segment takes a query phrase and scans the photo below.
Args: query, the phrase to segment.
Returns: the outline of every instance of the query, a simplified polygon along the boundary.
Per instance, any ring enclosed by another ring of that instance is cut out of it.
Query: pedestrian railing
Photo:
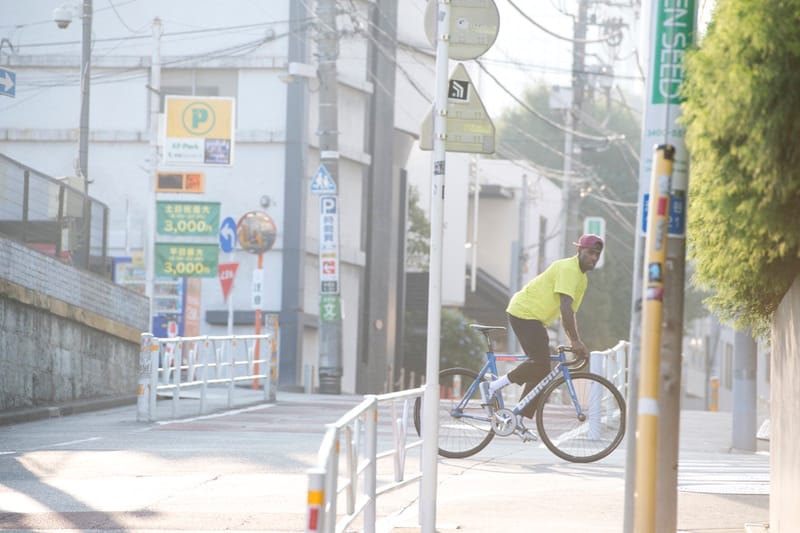
[[[590,354],[590,372],[603,376],[613,383],[622,394],[624,398],[628,398],[628,357],[630,346],[630,342],[621,340],[612,348],[602,351],[592,351]]]
[[[235,406],[242,389],[249,391],[245,399],[250,402],[275,401],[277,384],[277,344],[272,333],[258,335],[157,338],[147,333],[142,335],[138,386],[137,421],[154,421],[158,419],[157,401],[159,397],[171,399],[170,418],[177,418],[181,416],[182,395],[190,391],[194,393],[193,400],[199,400],[199,414],[208,413],[213,401],[221,399],[221,407],[230,409]]]
[[[422,471],[406,474],[406,453],[413,448],[421,448],[422,439],[416,436],[414,426],[410,422],[415,400],[423,395],[424,387],[414,389],[380,395],[369,395],[357,406],[344,415],[336,422],[328,425],[318,455],[317,466],[308,471],[308,504],[306,533],[343,533],[357,518],[362,517],[362,532],[374,533],[376,526],[376,501],[378,497],[421,479]],[[379,414],[387,413],[391,424],[392,438],[388,449],[379,452],[378,425]],[[378,461],[385,458],[393,458],[393,466],[388,474],[384,472],[379,474]],[[339,512],[339,498],[344,500],[344,512]]]

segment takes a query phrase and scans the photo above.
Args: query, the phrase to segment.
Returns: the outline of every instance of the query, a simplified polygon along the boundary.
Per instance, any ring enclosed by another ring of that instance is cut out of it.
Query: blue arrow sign
[[[336,184],[332,177],[324,166],[325,165],[320,165],[319,169],[312,179],[310,186],[310,192],[318,194],[335,194],[337,190]]]
[[[15,97],[16,75],[14,71],[0,67],[0,95]]]
[[[226,217],[221,224],[219,235],[220,248],[225,253],[231,253],[237,245],[237,225],[233,218],[229,217]]]

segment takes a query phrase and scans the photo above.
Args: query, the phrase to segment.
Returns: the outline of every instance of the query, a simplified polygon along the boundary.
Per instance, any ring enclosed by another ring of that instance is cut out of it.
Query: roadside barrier
[[[146,333],[142,335],[140,355],[137,406],[137,421],[157,421],[157,401],[159,396],[171,398],[171,418],[179,418],[181,411],[181,394],[190,390],[199,391],[199,414],[207,413],[211,403],[209,399],[211,391],[223,391],[225,397],[225,409],[234,407],[237,389],[243,387],[263,393],[255,397],[255,401],[275,401],[277,385],[277,348],[273,334],[158,338]]]
[[[407,475],[405,471],[407,452],[422,445],[422,439],[417,437],[411,419],[415,399],[423,395],[424,387],[414,389],[378,395],[366,395],[364,400],[334,423],[326,425],[327,430],[318,453],[317,465],[308,471],[308,503],[306,527],[306,533],[343,533],[361,515],[363,524],[361,530],[365,533],[374,533],[376,525],[376,500],[380,496],[422,479],[422,471]],[[392,431],[390,448],[379,452],[378,427],[378,414],[388,412]],[[392,474],[378,473],[378,459],[393,458]],[[344,498],[344,512],[337,514],[340,496]],[[339,455],[344,444],[344,456]]]
[[[589,371],[602,376],[606,378],[614,384],[627,401],[628,395],[628,357],[630,346],[630,341],[620,340],[615,346],[603,351],[591,351],[590,356]]]

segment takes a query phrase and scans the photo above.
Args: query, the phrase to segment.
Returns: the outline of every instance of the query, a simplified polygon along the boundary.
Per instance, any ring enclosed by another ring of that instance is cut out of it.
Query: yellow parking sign
[[[216,165],[229,166],[233,164],[233,155],[235,120],[235,99],[226,97],[199,97],[167,96],[165,100],[165,134],[163,157],[165,163],[181,164]]]

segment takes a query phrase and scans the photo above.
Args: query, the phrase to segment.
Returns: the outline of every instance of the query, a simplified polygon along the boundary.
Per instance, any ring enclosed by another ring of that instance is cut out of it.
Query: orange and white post
[[[634,533],[654,533],[656,529],[657,458],[660,375],[661,341],[666,254],[669,219],[669,209],[671,182],[675,149],[670,145],[661,145],[655,148],[652,179],[649,196],[647,230],[645,241],[645,252],[641,355],[636,442],[636,470],[634,500]]]
[[[306,533],[319,533],[323,531],[324,521],[324,495],[325,471],[321,469],[312,469],[308,471],[308,481]]]

